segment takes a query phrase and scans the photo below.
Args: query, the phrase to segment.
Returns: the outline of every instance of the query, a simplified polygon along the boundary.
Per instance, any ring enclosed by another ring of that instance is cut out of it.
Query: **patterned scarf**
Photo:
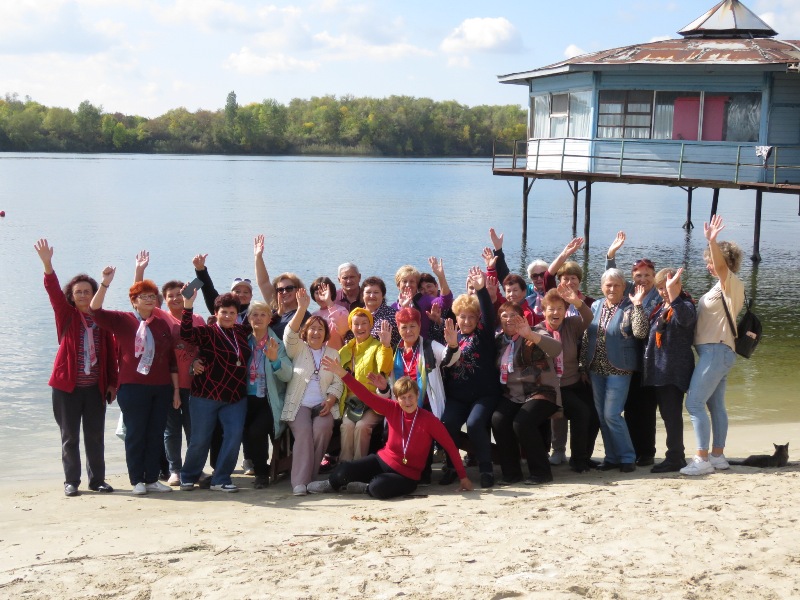
[[[419,336],[416,346],[416,378],[419,389],[418,406],[423,407],[427,395],[428,377],[423,348],[423,338]],[[395,353],[393,372],[396,380],[406,375],[403,354],[404,347],[402,343],[399,344]]]
[[[141,357],[137,368],[137,372],[144,375],[149,374],[155,354],[155,345],[154,338],[150,330],[149,325],[153,320],[155,316],[153,313],[147,320],[142,319],[138,312],[134,310],[134,313],[139,321],[139,325],[135,337],[135,348],[134,357]]]
[[[563,373],[563,345],[562,348],[562,352],[553,360],[556,373],[559,379],[560,379]],[[552,336],[557,341],[561,342],[560,329],[552,329],[546,319],[544,322],[547,330]]]
[[[94,323],[90,326],[87,322],[86,318],[82,312],[78,311],[80,317],[84,328],[83,344],[84,352],[83,362],[84,364],[84,375],[90,375],[91,367],[97,364],[97,358],[94,340],[94,334],[93,329],[96,327]]]
[[[514,371],[513,366],[515,343],[519,336],[518,334],[510,338],[504,334],[504,340],[508,343],[504,349],[500,362],[500,382],[503,384],[507,384],[508,380],[508,375]]]

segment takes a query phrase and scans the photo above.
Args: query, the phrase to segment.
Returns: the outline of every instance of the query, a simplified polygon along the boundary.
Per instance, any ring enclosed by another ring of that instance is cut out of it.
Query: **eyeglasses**
[[[655,265],[651,260],[647,259],[640,259],[635,262],[633,266],[633,271],[642,267],[646,267],[651,269],[655,271]]]
[[[282,294],[289,293],[297,289],[295,285],[288,285],[290,286],[280,287],[276,287],[276,291],[278,294]]]
[[[157,300],[157,296],[154,294],[141,294],[137,296],[137,298],[142,301],[153,301]]]
[[[531,279],[536,278],[544,278],[545,274],[545,272],[541,272],[539,273],[531,273]]]

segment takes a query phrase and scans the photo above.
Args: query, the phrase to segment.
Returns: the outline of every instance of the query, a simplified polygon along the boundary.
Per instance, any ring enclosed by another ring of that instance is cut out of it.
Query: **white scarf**
[[[144,321],[138,312],[134,310],[134,313],[140,322],[135,337],[135,357],[141,357],[137,368],[137,372],[144,375],[149,374],[155,354],[155,341],[148,324],[154,319],[154,314]]]

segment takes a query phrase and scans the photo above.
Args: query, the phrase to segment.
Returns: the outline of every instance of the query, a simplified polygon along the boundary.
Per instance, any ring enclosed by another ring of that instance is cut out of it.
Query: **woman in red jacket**
[[[44,266],[44,285],[54,311],[59,345],[49,383],[52,388],[53,413],[61,431],[63,468],[65,473],[64,492],[67,497],[77,496],[81,478],[80,431],[82,421],[89,488],[94,491],[109,493],[114,489],[105,481],[104,438],[106,403],[112,402],[116,394],[117,380],[117,363],[112,333],[96,326],[89,312],[89,304],[98,287],[95,280],[84,274],[76,275],[61,289],[52,265],[53,250],[46,239],[40,239],[34,246]]]

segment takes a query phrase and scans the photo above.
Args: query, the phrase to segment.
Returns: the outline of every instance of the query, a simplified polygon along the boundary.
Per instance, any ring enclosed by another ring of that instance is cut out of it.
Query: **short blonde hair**
[[[395,275],[395,279],[396,287],[400,287],[402,280],[410,277],[416,279],[418,285],[421,276],[420,272],[416,268],[411,265],[405,265],[400,267],[397,271]]]
[[[659,287],[665,284],[666,280],[670,277],[674,276],[678,269],[670,268],[663,268],[655,274],[654,281],[655,287]]]
[[[722,241],[717,243],[730,271],[737,274],[741,266],[742,254],[742,249],[734,242]],[[707,246],[704,252],[704,259],[709,262],[711,259],[710,249]]]
[[[397,398],[409,392],[413,392],[418,398],[419,394],[419,388],[416,381],[407,376],[403,376],[395,381],[393,388],[394,396]]]
[[[481,314],[479,301],[477,297],[473,295],[463,294],[454,299],[451,309],[453,313],[457,315],[463,311],[469,311],[479,316]]]
[[[254,300],[250,302],[248,307],[247,314],[249,316],[253,313],[257,311],[262,311],[267,313],[268,319],[271,319],[273,312],[271,308],[267,303],[260,300]]]

